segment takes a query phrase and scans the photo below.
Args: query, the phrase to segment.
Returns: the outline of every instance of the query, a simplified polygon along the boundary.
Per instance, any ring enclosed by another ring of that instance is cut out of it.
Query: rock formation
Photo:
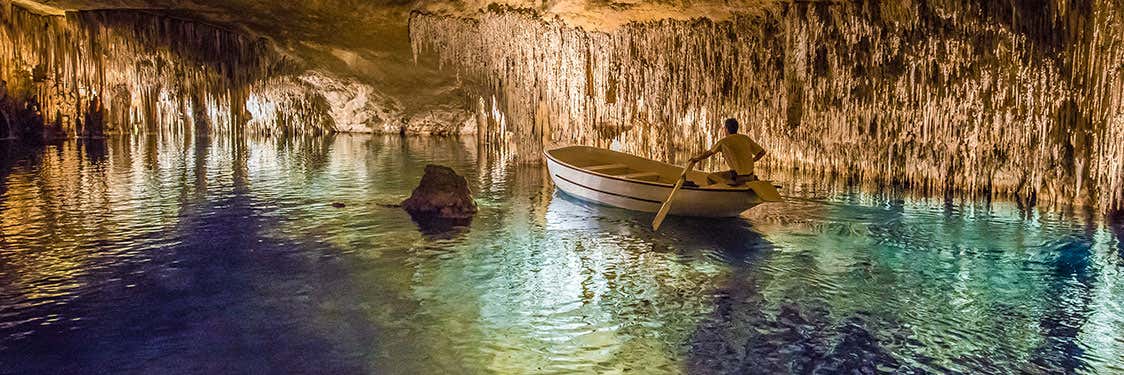
[[[329,53],[306,47],[293,52],[293,48],[240,29],[185,18],[184,13],[170,14],[129,9],[63,10],[31,2],[4,3],[0,17],[0,79],[4,80],[13,112],[3,115],[37,120],[28,136],[37,137],[53,128],[61,136],[96,136],[109,133],[163,132],[208,134],[219,133],[313,133],[336,132],[429,133],[415,124],[429,124],[432,117],[471,117],[462,107],[416,100],[397,91],[408,90],[419,92],[424,88],[397,83],[401,88],[374,84],[355,71],[375,64],[354,53],[328,48]],[[410,59],[403,12],[401,43],[401,60]],[[356,69],[341,68],[323,60],[325,56],[360,66]],[[94,111],[99,126],[87,126],[84,122],[89,112]],[[439,133],[458,133],[460,123],[453,127],[445,126]],[[78,1],[79,5],[98,7],[102,4]],[[443,101],[445,97],[439,92],[431,96]],[[33,103],[39,114],[27,111]],[[438,79],[437,89],[447,90]],[[394,89],[398,96],[385,92]]]
[[[556,141],[605,146],[618,140],[626,151],[658,159],[679,161],[713,143],[720,134],[722,117],[739,117],[751,135],[770,149],[767,168],[796,167],[937,193],[950,191],[1023,197],[1027,199],[1095,205],[1107,210],[1124,208],[1124,29],[1124,4],[1114,0],[1019,2],[974,1],[828,2],[777,2],[744,14],[735,12],[720,19],[657,19],[592,30],[567,18],[540,10],[492,6],[475,11],[446,12],[442,6],[413,13],[410,37],[420,61],[434,53],[444,65],[474,83],[480,137],[484,142],[501,144],[526,161],[536,161],[543,144]],[[634,128],[611,138],[600,136],[599,123]]]
[[[183,125],[196,123],[191,117],[199,114],[209,117],[208,122],[218,124],[244,123],[250,119],[244,115],[247,98],[256,91],[254,84],[291,66],[285,58],[273,52],[265,41],[250,39],[217,27],[168,16],[124,11],[57,12],[13,6],[0,26],[0,78],[8,82],[10,95],[26,107],[37,106],[45,124],[59,124],[63,133],[77,135],[182,129]],[[89,112],[102,116],[100,126],[79,126]],[[204,107],[203,111],[191,111],[192,107]]]
[[[409,212],[418,222],[436,220],[464,220],[471,219],[477,211],[477,207],[468,188],[466,179],[448,167],[430,164],[426,166],[424,174],[418,186],[409,198],[402,203],[402,208]]]
[[[329,1],[296,1],[282,7],[268,1],[44,0],[65,10],[23,1],[0,0],[0,78],[8,99],[0,99],[0,136],[75,136],[152,131],[180,133],[317,133],[343,131],[433,134],[476,132],[482,145],[527,162],[537,162],[544,143],[560,142],[607,146],[617,142],[626,151],[676,163],[713,142],[721,134],[720,119],[737,116],[757,140],[771,149],[764,168],[788,168],[934,193],[955,191],[1099,206],[1105,210],[1124,209],[1124,47],[1124,6],[1119,0],[1051,0],[1023,2],[921,0],[844,2],[740,0],[659,1],[529,0],[376,1],[340,4]],[[434,74],[428,62],[441,62],[448,74]],[[419,3],[407,26],[404,16]],[[421,64],[408,68],[410,57]]]

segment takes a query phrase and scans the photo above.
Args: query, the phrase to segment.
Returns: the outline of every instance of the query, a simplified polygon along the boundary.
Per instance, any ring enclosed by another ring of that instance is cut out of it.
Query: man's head
[[[725,120],[725,126],[727,133],[731,135],[733,134],[737,134],[739,128],[739,124],[737,120],[733,118],[729,118]]]

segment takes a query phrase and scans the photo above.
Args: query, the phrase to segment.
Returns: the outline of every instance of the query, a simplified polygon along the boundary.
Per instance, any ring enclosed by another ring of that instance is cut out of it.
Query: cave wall
[[[133,11],[96,11],[45,13],[12,5],[5,13],[0,28],[0,76],[6,87],[5,111],[18,120],[21,138],[45,137],[50,138],[164,130],[209,132],[242,130],[250,120],[244,105],[258,83],[291,67],[285,58],[273,52],[266,41],[251,39],[217,27],[177,18]]]
[[[30,8],[5,2],[0,7],[0,125],[14,124],[0,132],[0,138],[11,137],[31,140],[151,132],[194,134],[275,133],[317,134],[327,132],[422,133],[457,133],[471,115],[460,108],[412,108],[407,114],[402,102],[361,79],[307,63],[269,39],[189,18],[137,9],[63,11],[43,6]],[[448,118],[451,124],[426,125],[434,117]]]
[[[419,11],[411,15],[410,32],[416,58],[433,56],[477,87],[468,103],[477,109],[480,138],[528,161],[538,160],[543,144],[572,143],[618,147],[648,157],[679,162],[713,143],[721,134],[721,119],[738,117],[748,133],[769,149],[767,169],[795,168],[936,193],[956,191],[1098,206],[1108,210],[1124,208],[1124,7],[1114,0],[1004,2],[936,0],[932,1],[775,3],[770,10],[717,21],[708,19],[635,22],[610,30],[586,30],[539,11],[493,6],[468,16]]]

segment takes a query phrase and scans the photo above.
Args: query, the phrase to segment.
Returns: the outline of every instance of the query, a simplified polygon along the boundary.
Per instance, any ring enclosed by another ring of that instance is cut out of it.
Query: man
[[[739,125],[736,119],[730,118],[725,121],[727,136],[720,140],[709,150],[690,160],[695,162],[704,160],[718,153],[722,153],[731,170],[727,171],[712,173],[707,177],[711,183],[723,183],[734,186],[757,180],[754,171],[754,163],[765,156],[765,150],[745,134],[738,134]]]

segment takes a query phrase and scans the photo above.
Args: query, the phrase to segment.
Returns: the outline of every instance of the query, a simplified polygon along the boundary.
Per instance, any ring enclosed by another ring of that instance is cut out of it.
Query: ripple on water
[[[540,168],[510,165],[476,153],[473,140],[353,136],[251,140],[241,143],[222,139],[114,138],[95,164],[69,142],[0,163],[0,363],[13,364],[16,372],[72,372],[91,367],[123,373],[143,368],[185,372],[598,373],[893,372],[1119,372],[1124,365],[1124,229],[1075,213],[1020,210],[1012,204],[914,200],[888,193],[799,191],[784,205],[763,205],[731,221],[670,218],[658,234],[650,230],[651,215],[598,206],[553,191]],[[428,162],[449,165],[466,177],[482,209],[469,226],[448,231],[424,232],[393,204],[408,196]]]

